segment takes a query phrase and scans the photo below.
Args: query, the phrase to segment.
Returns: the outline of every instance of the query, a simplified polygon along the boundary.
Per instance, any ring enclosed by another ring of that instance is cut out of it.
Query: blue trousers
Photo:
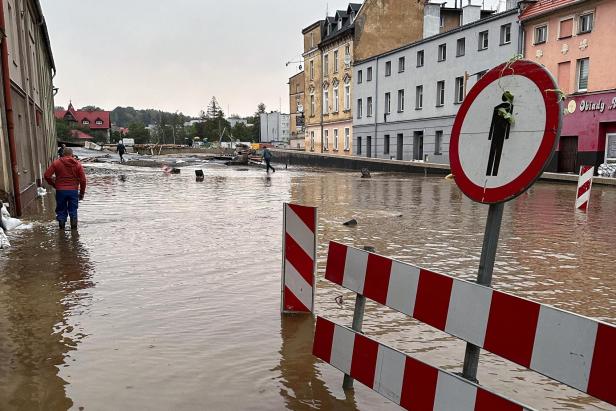
[[[58,222],[66,222],[69,215],[70,215],[71,220],[77,219],[78,213],[77,213],[79,201],[79,190],[60,190],[56,192],[56,214]]]

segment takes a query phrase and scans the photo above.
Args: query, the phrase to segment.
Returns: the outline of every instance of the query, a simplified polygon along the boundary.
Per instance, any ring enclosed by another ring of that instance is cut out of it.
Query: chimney
[[[508,10],[517,9],[518,5],[518,2],[519,4],[520,0],[506,0],[506,10]]]
[[[469,0],[468,4],[462,7],[462,26],[476,21],[481,18],[481,6],[477,5],[472,5]]]
[[[441,5],[434,3],[426,3],[424,6],[424,14],[423,35],[423,39],[440,33],[440,11]]]

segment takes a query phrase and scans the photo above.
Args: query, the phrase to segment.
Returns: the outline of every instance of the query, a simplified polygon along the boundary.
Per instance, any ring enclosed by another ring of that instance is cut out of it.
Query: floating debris
[[[358,223],[356,219],[351,219],[351,220],[344,222],[343,225],[348,226],[356,226]]]
[[[361,168],[361,178],[371,178],[371,176],[370,172],[367,168],[363,168],[362,170]]]

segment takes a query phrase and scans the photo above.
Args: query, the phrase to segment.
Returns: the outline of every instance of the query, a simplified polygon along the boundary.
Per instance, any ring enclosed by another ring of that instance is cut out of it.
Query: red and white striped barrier
[[[484,411],[504,410],[511,411],[517,410],[521,411],[528,408],[489,391],[459,376],[431,366],[375,341],[346,327],[335,324],[318,316],[316,325],[313,349],[313,354],[397,404],[408,410],[446,410],[465,411],[469,410]]]
[[[602,400],[616,405],[616,379],[612,374],[616,368],[616,326],[557,309],[449,276],[432,272],[401,262],[334,242],[330,242],[326,272],[326,279],[441,330]]]
[[[592,184],[592,179],[594,174],[595,168],[594,166],[581,166],[580,170],[577,193],[576,204],[576,209],[587,211],[589,202]]]
[[[284,203],[283,259],[282,288],[282,312],[288,313],[293,312],[313,312],[316,260],[317,208]]]

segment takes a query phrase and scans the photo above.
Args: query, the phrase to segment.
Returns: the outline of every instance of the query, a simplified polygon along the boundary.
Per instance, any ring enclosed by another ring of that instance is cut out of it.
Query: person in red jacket
[[[73,157],[73,152],[71,148],[65,148],[62,157],[54,161],[46,171],[44,177],[48,184],[55,188],[56,192],[56,214],[60,229],[64,230],[68,216],[70,216],[71,229],[77,229],[78,219],[77,209],[79,201],[84,199],[86,184],[86,179],[83,167],[78,160]]]

